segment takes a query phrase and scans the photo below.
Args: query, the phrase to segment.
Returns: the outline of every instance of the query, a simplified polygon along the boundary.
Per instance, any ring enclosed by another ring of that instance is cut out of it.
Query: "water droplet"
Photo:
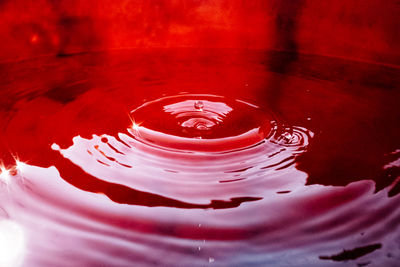
[[[216,260],[214,258],[210,257],[209,258],[209,263],[212,263]]]
[[[202,111],[204,107],[204,103],[202,101],[198,100],[196,102],[195,100],[194,107],[194,108],[200,111]]]

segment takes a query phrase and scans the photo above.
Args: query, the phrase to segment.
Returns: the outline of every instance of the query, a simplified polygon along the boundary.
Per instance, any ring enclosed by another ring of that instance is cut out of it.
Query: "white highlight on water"
[[[6,267],[17,266],[21,264],[25,249],[25,236],[21,226],[14,222],[10,220],[1,220],[0,223],[0,267]]]
[[[10,174],[9,170],[8,170],[3,167],[1,167],[0,170],[1,171],[0,176],[0,181],[1,181],[7,184],[10,182]]]

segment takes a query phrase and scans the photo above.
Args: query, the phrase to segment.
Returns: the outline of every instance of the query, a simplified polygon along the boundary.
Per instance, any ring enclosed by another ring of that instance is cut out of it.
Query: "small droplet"
[[[209,258],[209,263],[212,263],[216,260],[214,258],[210,257]]]
[[[312,118],[308,117],[307,120],[310,121],[311,119]]]
[[[194,108],[200,111],[202,111],[204,106],[204,103],[203,102],[198,100],[199,101],[195,101],[194,106]]]
[[[201,249],[200,245],[198,248],[199,252]]]

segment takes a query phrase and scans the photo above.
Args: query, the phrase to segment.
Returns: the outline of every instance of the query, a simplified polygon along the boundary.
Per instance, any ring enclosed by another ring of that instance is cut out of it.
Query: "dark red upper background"
[[[42,54],[66,54],[74,52],[124,48],[169,47],[210,47],[253,48],[294,51],[307,54],[317,54],[398,65],[400,61],[400,19],[400,5],[398,0],[343,0],[329,1],[295,0],[288,1],[276,0],[222,0],[218,1],[200,0],[91,0],[84,1],[72,0],[39,0],[35,1],[15,0],[0,0],[0,35],[3,39],[0,43],[0,61],[30,57]]]

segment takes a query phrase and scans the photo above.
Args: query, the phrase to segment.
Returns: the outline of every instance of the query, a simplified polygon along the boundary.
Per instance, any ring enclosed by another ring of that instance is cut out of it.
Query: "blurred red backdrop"
[[[298,0],[287,1],[277,0],[140,0],[89,0],[85,1],[71,0],[1,0],[0,7],[1,26],[0,60],[19,59],[40,54],[66,54],[74,52],[137,47],[216,47],[251,48],[282,50],[294,50],[301,53],[325,55],[391,64],[398,64],[400,60],[400,19],[400,3],[396,0],[355,0],[351,1],[343,0],[330,1]]]

